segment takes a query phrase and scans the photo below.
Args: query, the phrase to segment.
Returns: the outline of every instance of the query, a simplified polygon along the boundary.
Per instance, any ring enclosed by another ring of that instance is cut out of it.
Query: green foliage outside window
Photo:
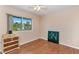
[[[14,16],[9,15],[9,24],[10,22],[9,26],[10,24],[13,31],[14,31],[27,30],[32,30],[32,20],[30,18],[26,18]]]

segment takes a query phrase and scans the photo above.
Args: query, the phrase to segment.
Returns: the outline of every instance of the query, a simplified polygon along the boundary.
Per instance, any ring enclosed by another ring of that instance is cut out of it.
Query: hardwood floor
[[[77,49],[76,49],[62,45],[53,43],[51,42],[46,41],[48,40],[39,39],[28,43],[21,46],[20,47],[20,48],[6,54],[78,54],[79,52],[79,50]]]

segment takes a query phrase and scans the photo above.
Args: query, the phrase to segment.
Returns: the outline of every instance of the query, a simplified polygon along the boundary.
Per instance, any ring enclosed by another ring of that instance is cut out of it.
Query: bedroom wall
[[[7,13],[10,14],[17,16],[22,16],[28,18],[32,18],[32,27],[33,25],[32,30],[27,30],[29,31],[25,30],[27,31],[15,31],[14,33],[18,35],[20,37],[19,42],[20,40],[20,44],[23,44],[28,42],[39,38],[39,16],[36,15],[29,12],[28,12],[21,10],[9,7],[1,6],[0,7],[0,41],[1,43],[1,40],[2,34],[6,34],[7,30],[7,14],[6,16]],[[2,44],[0,44],[0,45],[1,45]],[[0,46],[0,48],[1,48],[1,47]]]
[[[74,6],[69,8],[64,9],[54,12],[52,12],[43,17],[41,17],[40,22],[40,34],[41,38],[47,39],[48,30],[57,31],[61,32],[60,33],[60,42],[59,40],[60,44],[61,44],[69,46],[74,48],[78,48],[79,50],[79,7],[78,6]]]
[[[69,8],[62,10],[60,10],[56,12],[52,12],[48,14],[47,15],[42,17],[40,15],[40,17],[36,15],[29,12],[28,12],[21,10],[9,7],[1,6],[0,7],[0,43],[1,41],[1,37],[3,33],[4,35],[7,31],[7,18],[6,14],[8,13],[13,15],[26,17],[31,18],[32,18],[33,22],[32,25],[33,23],[33,29],[30,31],[21,31],[13,32],[18,35],[19,35],[20,39],[20,44],[23,44],[36,39],[41,38],[47,39],[47,34],[48,30],[59,31],[60,33],[60,44],[66,45],[69,46],[76,48],[78,48],[79,50],[79,35],[78,37],[79,33],[79,8],[78,6]],[[1,50],[1,46],[0,47]],[[1,42],[0,44],[1,45]]]

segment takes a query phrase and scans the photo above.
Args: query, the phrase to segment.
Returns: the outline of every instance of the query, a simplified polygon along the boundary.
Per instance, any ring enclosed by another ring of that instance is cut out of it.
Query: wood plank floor
[[[76,49],[62,45],[53,43],[51,42],[46,41],[48,40],[39,39],[28,43],[21,46],[20,47],[20,48],[6,54],[79,54],[79,50],[77,49]]]

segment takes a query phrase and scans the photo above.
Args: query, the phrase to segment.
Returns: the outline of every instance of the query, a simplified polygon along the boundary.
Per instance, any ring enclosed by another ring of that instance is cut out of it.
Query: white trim
[[[1,42],[1,50],[2,54],[4,54],[3,47],[4,49],[3,45],[4,47],[3,43],[4,44],[3,40],[3,36],[2,35]]]
[[[19,44],[20,46],[28,43],[32,41],[36,40],[38,39],[33,39],[31,40],[26,42],[20,43]]]
[[[68,44],[59,43],[59,44],[67,46],[75,49],[79,49],[78,47],[67,45]]]

